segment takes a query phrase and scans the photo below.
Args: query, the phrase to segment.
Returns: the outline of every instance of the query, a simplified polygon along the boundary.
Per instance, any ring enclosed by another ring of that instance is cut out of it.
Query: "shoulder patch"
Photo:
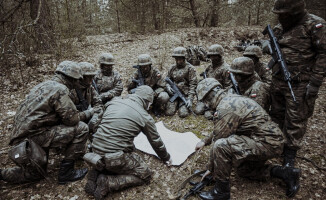
[[[314,26],[317,28],[322,28],[324,26],[322,25],[324,24],[320,23]]]
[[[254,93],[249,96],[252,98],[258,97],[257,96],[257,94]]]

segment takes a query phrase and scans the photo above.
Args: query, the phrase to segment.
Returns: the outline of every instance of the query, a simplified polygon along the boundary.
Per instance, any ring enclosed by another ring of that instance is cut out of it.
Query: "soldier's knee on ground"
[[[217,153],[221,154],[220,153],[224,152],[225,149],[229,148],[229,145],[226,139],[223,138],[221,139],[216,140],[216,141],[213,146],[213,151],[215,154]]]
[[[179,117],[183,118],[187,117],[190,113],[187,107],[185,106],[181,106],[179,109]]]
[[[157,100],[156,100],[159,105],[165,105],[168,101],[170,97],[169,96],[167,92],[163,92],[159,93],[159,94],[157,98]]]
[[[205,110],[205,104],[203,102],[199,101],[199,103],[198,101],[194,110],[195,114],[200,115],[204,114]]]
[[[168,101],[166,107],[165,115],[170,116],[174,115],[175,114],[177,110],[177,106],[176,102],[172,102],[172,103]]]
[[[212,120],[213,119],[213,115],[212,111],[205,111],[204,117],[209,120]]]
[[[86,142],[88,136],[89,130],[88,125],[85,123],[80,121],[77,126],[76,129],[76,131],[74,135],[74,139],[73,139],[72,143],[77,143]]]

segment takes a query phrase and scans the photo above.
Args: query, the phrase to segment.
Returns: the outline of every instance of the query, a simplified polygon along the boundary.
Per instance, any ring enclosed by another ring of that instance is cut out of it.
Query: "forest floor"
[[[225,47],[225,61],[230,64],[234,58],[239,57],[242,53],[235,50],[233,46],[237,44],[239,38],[259,39],[263,37],[261,33],[264,27],[228,27],[230,28],[196,29],[180,29],[170,30],[163,33],[154,33],[142,35],[132,34],[116,34],[89,36],[80,40],[67,40],[67,45],[71,45],[71,49],[63,53],[59,60],[53,55],[35,55],[36,63],[30,67],[22,65],[19,71],[8,69],[10,73],[6,75],[1,74],[0,123],[0,155],[1,163],[0,168],[6,168],[14,165],[7,157],[7,150],[10,133],[12,129],[13,117],[17,108],[34,85],[51,78],[58,63],[66,59],[76,61],[87,61],[97,65],[99,55],[104,52],[110,52],[115,56],[116,62],[114,69],[120,73],[125,84],[134,71],[132,67],[136,62],[138,54],[149,53],[154,60],[154,64],[165,74],[174,61],[171,55],[173,48],[179,46],[200,45],[207,49],[212,44],[218,43]],[[174,199],[173,194],[186,177],[192,174],[195,169],[204,169],[208,158],[209,147],[205,147],[201,153],[193,155],[182,165],[178,167],[168,167],[155,157],[138,152],[154,172],[152,180],[150,184],[129,189],[108,195],[107,199],[140,199]],[[17,185],[10,185],[0,181],[0,199],[68,199],[72,200],[81,199],[94,199],[83,191],[86,179],[64,185],[58,185],[56,181],[60,158],[61,157],[50,151],[50,156],[48,170],[51,181],[42,180],[36,183]],[[321,88],[316,104],[314,114],[309,120],[307,132],[303,140],[303,145],[297,156],[307,158],[313,161],[320,167],[326,168],[326,131],[325,127],[326,121],[325,115],[326,109],[326,84],[324,83]],[[231,198],[240,200],[269,199],[287,199],[285,192],[285,185],[277,179],[272,179],[267,182],[258,182],[240,178],[236,173],[232,172],[231,181]],[[294,199],[326,199],[326,171],[318,170],[311,162],[298,158],[295,166],[302,168],[301,189]],[[176,115],[172,117],[153,118],[157,121],[163,121],[166,126],[174,131],[183,132],[191,131],[201,138],[213,130],[213,121],[208,121],[202,116],[196,117],[192,116],[182,119]],[[198,74],[204,70],[208,63],[203,62],[196,69]],[[280,163],[280,159],[273,159],[272,163]],[[268,61],[269,57],[265,55],[263,61]],[[124,88],[123,97],[128,93]],[[79,167],[86,165],[80,161]],[[198,197],[191,197],[188,199],[198,199]],[[190,188],[189,184],[186,189]]]

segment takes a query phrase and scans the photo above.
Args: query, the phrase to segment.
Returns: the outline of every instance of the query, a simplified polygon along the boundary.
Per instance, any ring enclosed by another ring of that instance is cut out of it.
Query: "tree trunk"
[[[248,21],[248,26],[252,25],[251,24],[251,7],[249,7]]]
[[[261,0],[259,0],[257,4],[257,9],[256,24],[259,25],[260,23],[260,14],[261,2],[262,4]]]
[[[210,23],[210,27],[217,27],[218,25],[218,19],[219,21],[218,16],[217,9],[219,5],[219,0],[212,0],[211,15]]]
[[[118,4],[118,0],[115,0],[115,8],[117,20],[118,32],[121,33],[121,31],[120,18]]]
[[[157,14],[159,10],[159,5],[157,0],[153,0],[151,1],[152,7],[152,15],[154,27],[155,30],[159,30],[159,22],[157,16]]]
[[[196,8],[195,4],[195,0],[189,0],[189,2],[190,6],[194,21],[196,27],[200,27],[198,14]]]

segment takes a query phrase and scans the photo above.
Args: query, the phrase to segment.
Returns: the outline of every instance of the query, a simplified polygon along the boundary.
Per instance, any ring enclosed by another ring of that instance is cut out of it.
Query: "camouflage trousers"
[[[215,142],[210,151],[210,160],[208,164],[207,169],[211,171],[215,180],[218,179],[224,181],[229,180],[232,168],[235,167],[239,176],[255,180],[266,180],[270,178],[270,170],[272,166],[264,163],[269,159],[280,156],[283,150],[283,143],[280,143],[273,145],[259,141],[255,141],[255,140],[249,137],[241,135],[232,135],[231,137],[219,139]]]
[[[110,192],[117,191],[129,187],[142,185],[149,182],[152,176],[152,172],[147,165],[137,153],[133,152],[131,153],[123,153],[117,156],[109,158],[106,156],[109,154],[105,154],[104,159],[105,165],[104,169],[99,173],[105,176],[105,181],[102,182],[108,190]],[[100,153],[95,150],[94,153]]]
[[[59,148],[64,150],[65,159],[75,160],[83,155],[85,151],[85,144],[87,140],[88,132],[88,126],[83,122],[79,122],[77,126],[72,126],[60,125],[52,127],[49,127],[48,131],[30,138],[47,152],[49,148]],[[28,165],[25,167],[15,167],[2,170],[2,175],[5,181],[12,183],[21,183],[28,182],[40,179],[44,177],[33,167]],[[45,172],[46,170],[46,166],[41,166]]]
[[[187,117],[190,113],[188,109],[182,101],[178,99],[177,98],[174,102],[170,102],[170,101],[167,102],[165,114],[168,116],[170,116],[174,115],[177,111],[178,109],[179,113],[178,113],[181,118]]]
[[[317,96],[307,98],[305,97],[306,89],[308,82],[304,82],[292,84],[293,91],[296,98],[297,103],[294,102],[289,89],[287,83],[281,80],[277,80],[273,79],[271,90],[271,109],[270,113],[272,120],[278,124],[280,128],[286,136],[287,140],[286,146],[292,149],[299,149],[301,145],[301,141],[306,131],[308,118],[312,116],[314,108],[315,102]]]
[[[201,102],[203,101],[198,101],[194,110],[195,114],[199,115],[203,115],[204,113],[205,118],[208,119],[213,119],[213,112],[212,110],[208,110],[205,104],[206,103]]]
[[[167,92],[161,91],[163,92],[158,93],[158,94],[154,99],[153,105],[158,106],[158,107],[160,110],[164,110],[168,101],[169,101],[169,97],[170,98]]]

